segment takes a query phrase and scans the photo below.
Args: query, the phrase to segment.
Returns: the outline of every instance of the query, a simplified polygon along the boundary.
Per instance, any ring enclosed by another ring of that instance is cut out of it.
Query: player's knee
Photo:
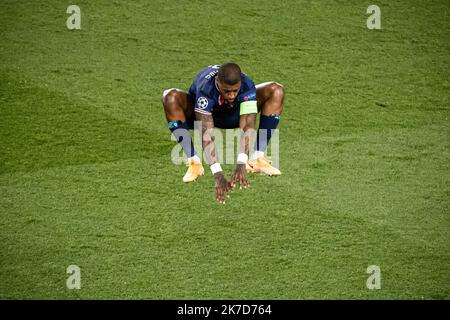
[[[164,108],[169,108],[174,105],[179,101],[179,92],[175,89],[168,89],[164,91],[162,97],[162,101]]]
[[[276,82],[272,82],[270,85],[270,90],[272,98],[274,98],[281,101],[284,99],[285,91],[283,85],[280,85],[282,84]]]
[[[280,84],[276,82],[272,82],[269,87],[270,89],[270,93],[272,104],[271,104],[273,109],[274,108],[272,111],[277,114],[281,114],[283,111],[283,105],[285,92],[284,87]]]

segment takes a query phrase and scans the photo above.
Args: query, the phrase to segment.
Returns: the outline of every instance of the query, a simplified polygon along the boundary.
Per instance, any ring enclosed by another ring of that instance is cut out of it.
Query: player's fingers
[[[222,200],[221,194],[221,190],[218,186],[216,189],[216,200],[220,203]]]
[[[242,181],[242,175],[239,175],[238,178],[239,187],[241,190],[243,186]]]
[[[237,176],[233,173],[230,180],[230,186],[233,190],[235,186],[236,177]]]
[[[225,195],[222,191],[220,198],[219,203],[224,204],[225,204]]]
[[[247,187],[246,182],[246,180],[244,176],[241,176],[240,179],[240,183],[243,187],[245,189]]]
[[[224,200],[230,197],[231,196],[227,193],[231,190],[232,190],[231,183],[229,182],[227,182],[225,186],[224,195]]]
[[[225,203],[225,200],[227,196],[227,190],[222,189],[221,197],[222,203]]]

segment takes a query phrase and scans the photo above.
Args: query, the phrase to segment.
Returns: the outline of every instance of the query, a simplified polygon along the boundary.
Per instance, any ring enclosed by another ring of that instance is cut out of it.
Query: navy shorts
[[[214,122],[214,126],[218,128],[225,129],[230,129],[239,128],[240,112],[239,106],[229,110],[221,111],[215,111],[213,110],[212,114]],[[187,120],[188,125],[190,129],[194,129],[195,113],[193,111],[193,115],[189,118]]]

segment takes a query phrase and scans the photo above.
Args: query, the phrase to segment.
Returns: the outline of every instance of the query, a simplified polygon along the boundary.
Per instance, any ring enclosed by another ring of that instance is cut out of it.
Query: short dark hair
[[[218,77],[219,81],[225,84],[232,85],[234,85],[241,81],[241,71],[240,67],[236,63],[228,62],[223,64],[222,64],[220,68],[218,73]]]

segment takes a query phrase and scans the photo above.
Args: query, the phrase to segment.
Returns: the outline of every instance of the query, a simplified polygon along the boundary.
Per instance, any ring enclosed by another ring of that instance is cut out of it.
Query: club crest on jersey
[[[208,99],[204,97],[199,97],[197,100],[197,104],[198,108],[203,109],[207,108],[208,104]]]

